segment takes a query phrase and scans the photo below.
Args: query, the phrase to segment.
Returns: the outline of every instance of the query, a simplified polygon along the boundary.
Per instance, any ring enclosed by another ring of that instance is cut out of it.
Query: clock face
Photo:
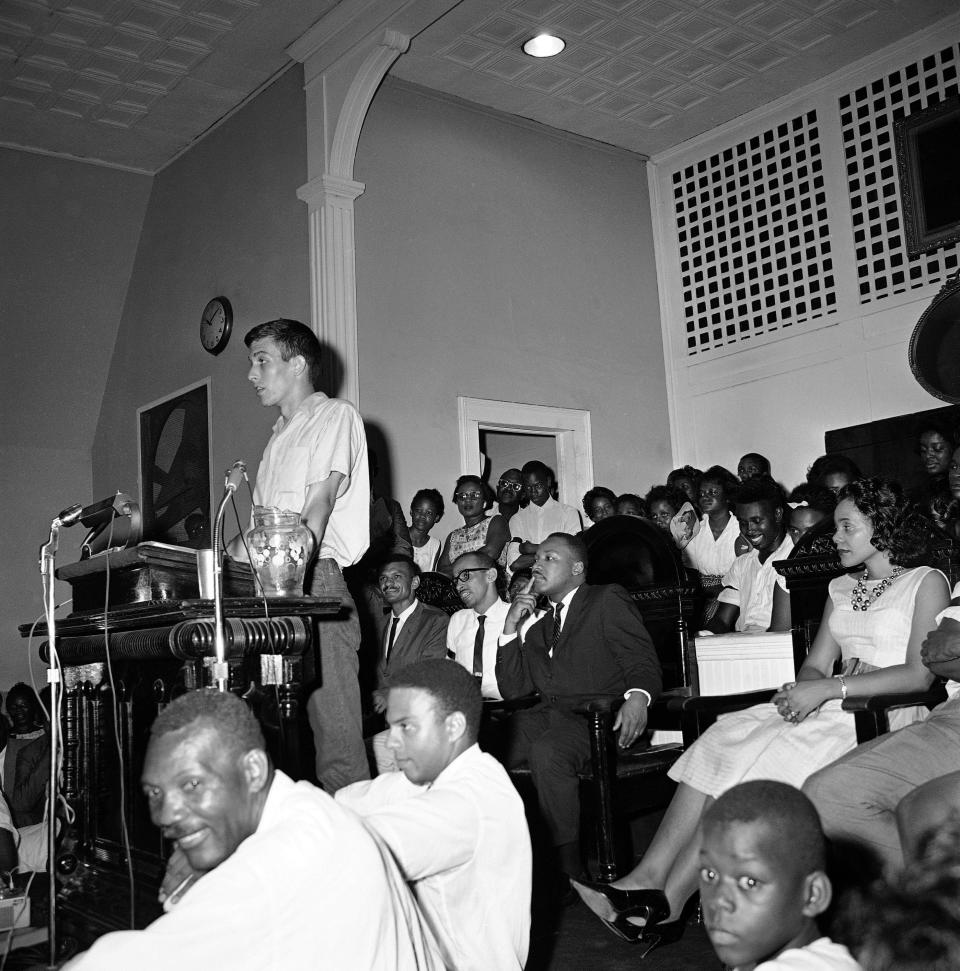
[[[200,328],[200,337],[203,348],[211,354],[217,354],[221,352],[229,341],[232,325],[232,309],[228,300],[224,297],[216,297],[209,301],[203,311]]]

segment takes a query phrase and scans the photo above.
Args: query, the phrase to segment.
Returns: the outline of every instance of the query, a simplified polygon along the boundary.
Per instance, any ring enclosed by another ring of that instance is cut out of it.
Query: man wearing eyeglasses
[[[489,556],[481,552],[472,552],[461,555],[454,563],[454,581],[465,608],[452,614],[447,629],[446,644],[448,658],[456,661],[478,678],[483,699],[502,700],[495,673],[497,647],[509,606],[500,596],[497,587],[497,566]]]
[[[521,471],[515,467],[505,471],[499,479],[496,490],[498,505],[498,511],[507,521],[519,511],[523,497],[523,487]]]

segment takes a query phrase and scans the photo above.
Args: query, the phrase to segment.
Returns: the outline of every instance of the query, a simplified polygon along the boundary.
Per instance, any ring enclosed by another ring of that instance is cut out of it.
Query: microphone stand
[[[58,517],[52,521],[47,542],[41,546],[39,564],[44,581],[45,611],[49,644],[47,681],[50,688],[50,709],[49,713],[50,737],[49,806],[47,824],[47,837],[49,884],[49,920],[48,924],[49,968],[54,969],[57,965],[56,902],[55,854],[56,850],[56,811],[58,804],[58,755],[60,728],[59,719],[59,697],[60,673],[57,662],[56,641],[56,628],[55,565],[62,519]]]
[[[229,675],[229,670],[226,658],[226,641],[223,611],[221,534],[222,530],[222,522],[227,503],[237,490],[241,479],[246,479],[246,464],[242,461],[237,461],[225,475],[225,491],[218,507],[214,523],[213,540],[214,606],[215,630],[215,662],[213,666],[212,676],[219,691],[226,693]]]

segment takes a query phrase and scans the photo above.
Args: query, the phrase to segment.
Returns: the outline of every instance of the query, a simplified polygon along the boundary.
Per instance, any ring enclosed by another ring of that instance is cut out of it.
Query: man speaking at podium
[[[315,334],[301,322],[279,319],[255,326],[245,337],[250,362],[249,377],[263,406],[279,408],[280,414],[259,464],[253,503],[301,513],[301,520],[315,535],[317,555],[307,575],[308,595],[338,597],[342,604],[340,615],[320,623],[319,672],[304,671],[304,682],[315,686],[306,704],[316,750],[316,776],[330,795],[349,783],[370,778],[362,734],[361,706],[358,678],[360,631],[356,607],[342,576],[343,569],[356,563],[368,548],[370,495],[366,437],[360,415],[350,402],[329,397],[317,389],[321,376],[321,346]],[[230,554],[245,558],[242,544],[234,540]]]

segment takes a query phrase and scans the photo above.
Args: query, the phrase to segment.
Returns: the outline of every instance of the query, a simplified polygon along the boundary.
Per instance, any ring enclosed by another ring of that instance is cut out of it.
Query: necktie
[[[483,669],[483,651],[484,633],[485,615],[478,615],[478,628],[475,636],[473,656],[473,665],[472,670],[474,675],[478,681],[482,681]]]
[[[555,605],[554,612],[554,616],[550,651],[551,655],[555,649],[559,640],[561,631],[561,613],[563,606],[563,602],[559,602]]]
[[[385,662],[389,662],[390,657],[394,644],[399,620],[399,616],[393,615],[392,622],[389,634],[388,643],[385,658]]]

